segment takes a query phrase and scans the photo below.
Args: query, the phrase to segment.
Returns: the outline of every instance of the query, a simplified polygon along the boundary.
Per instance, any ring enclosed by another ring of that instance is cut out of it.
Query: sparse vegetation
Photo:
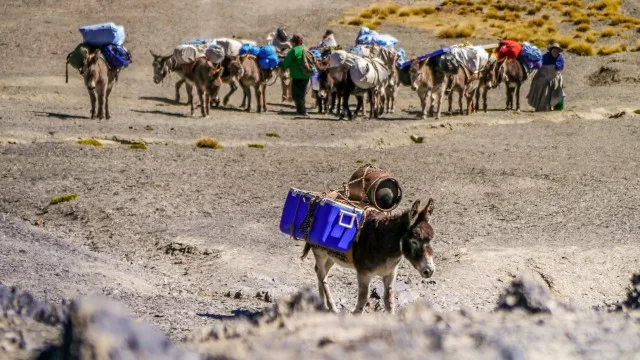
[[[141,143],[134,143],[129,145],[129,149],[136,149],[143,150],[147,150],[147,148],[145,144]]]
[[[250,148],[263,149],[264,147],[264,145],[260,144],[248,144],[249,149]]]
[[[574,51],[583,54],[591,54],[606,53],[614,48],[604,39],[617,36],[622,40],[637,38],[636,31],[640,34],[640,20],[621,13],[621,0],[542,0],[528,3],[499,0],[443,0],[437,9],[420,4],[401,7],[395,4],[374,4],[366,8],[349,10],[346,17],[340,21],[356,26],[366,26],[374,29],[383,24],[389,24],[414,27],[433,32],[441,39],[487,39],[506,38],[518,41],[528,41],[539,46],[545,46],[555,41],[565,48],[573,47]],[[590,29],[601,29],[607,27],[599,33]],[[626,50],[633,51],[637,46],[630,47]]]
[[[279,134],[274,132],[269,132],[271,133],[266,133],[265,136],[275,138],[280,138],[280,135]]]
[[[602,37],[611,37],[615,35],[617,33],[615,29],[608,27],[610,28],[607,28],[603,29],[600,35]]]
[[[637,109],[633,112],[636,114],[640,115],[640,109]]]
[[[609,46],[604,46],[598,49],[598,55],[610,55],[616,53],[622,52],[626,50],[626,46],[625,46],[621,44],[617,44],[619,45]]]
[[[581,43],[575,43],[569,46],[568,47],[568,51],[575,54],[582,56],[591,56],[595,54],[595,50],[593,49],[592,45],[588,43],[583,42]]]
[[[457,24],[451,27],[442,30],[438,33],[438,37],[443,38],[466,38],[471,37],[475,28],[474,24],[468,23],[461,24]]]
[[[196,140],[196,146],[199,148],[209,148],[217,150],[222,149],[223,149],[223,145],[219,143],[220,142],[216,139],[209,137],[202,137]]]
[[[148,125],[147,124],[144,128],[144,130],[148,131],[152,131],[155,130],[152,126]]]
[[[78,194],[74,194],[76,193],[72,194],[67,194],[56,197],[51,199],[50,202],[51,205],[55,205],[64,202],[66,202],[74,200],[78,197]]]
[[[86,145],[98,147],[102,147],[103,145],[99,140],[95,139],[82,139],[77,141],[77,143],[81,145]]]

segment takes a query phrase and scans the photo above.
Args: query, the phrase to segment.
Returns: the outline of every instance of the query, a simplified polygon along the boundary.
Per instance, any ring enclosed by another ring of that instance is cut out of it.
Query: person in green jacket
[[[307,114],[305,102],[305,98],[310,76],[305,74],[302,68],[303,60],[303,52],[304,48],[302,35],[296,34],[292,37],[291,42],[294,47],[289,51],[280,65],[282,69],[290,69],[290,73],[292,80],[292,97],[296,106],[296,112],[300,115],[306,116]]]

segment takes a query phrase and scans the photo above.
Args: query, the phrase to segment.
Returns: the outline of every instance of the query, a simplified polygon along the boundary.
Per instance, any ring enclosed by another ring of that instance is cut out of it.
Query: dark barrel
[[[402,196],[402,190],[397,180],[391,177],[389,173],[384,170],[369,165],[361,167],[354,172],[349,181],[348,189],[349,191],[349,199],[353,201],[360,202],[373,206],[379,210],[384,211],[390,211],[396,208],[400,203]]]

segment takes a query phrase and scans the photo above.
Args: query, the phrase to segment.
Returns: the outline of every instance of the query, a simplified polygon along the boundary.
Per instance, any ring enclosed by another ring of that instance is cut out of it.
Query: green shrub
[[[264,147],[264,145],[260,144],[248,144],[249,149],[250,148],[263,149]]]
[[[79,196],[76,194],[64,194],[66,195],[59,196],[51,199],[50,202],[51,205],[55,205],[60,203],[74,200]]]
[[[276,138],[280,138],[280,135],[279,134],[274,132],[272,132],[264,134],[268,137]]]
[[[83,145],[88,145],[98,147],[102,147],[103,145],[101,142],[96,139],[80,139],[82,140],[78,140],[77,143]]]
[[[147,150],[147,148],[145,144],[141,143],[134,143],[129,145],[129,149],[136,149],[143,150]]]

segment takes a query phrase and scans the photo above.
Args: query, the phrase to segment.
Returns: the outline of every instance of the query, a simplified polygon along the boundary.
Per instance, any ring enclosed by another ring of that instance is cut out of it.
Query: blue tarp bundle
[[[248,54],[246,53],[256,56],[258,56],[260,52],[260,47],[253,45],[249,43],[246,43],[241,46],[239,54],[241,55]]]
[[[370,30],[369,28],[365,27],[361,27],[361,28],[356,39],[356,45],[370,45],[377,44],[386,48],[393,49],[398,40],[391,35],[387,34],[380,34],[374,30]]]
[[[262,69],[271,69],[275,67],[281,62],[276,50],[276,47],[272,45],[266,45],[261,47],[259,51],[258,56],[259,64]]]
[[[430,53],[424,54],[415,59],[418,61],[421,61],[431,57],[433,57],[446,53],[450,52],[451,49],[448,47],[444,47],[446,48],[441,48],[443,49],[436,50]]]
[[[110,22],[111,23],[105,23],[85,26],[78,28],[83,37],[83,43],[87,45],[99,47],[105,46],[111,44],[122,46],[124,43],[126,37],[124,27],[116,25]]]
[[[212,45],[210,44],[215,44],[215,39],[204,39],[198,38],[200,39],[196,39],[188,41],[181,42],[180,45],[196,45],[207,44]]]
[[[102,47],[101,51],[109,65],[114,68],[123,68],[128,66],[132,61],[131,56],[128,50],[122,46],[113,44],[110,44]]]
[[[310,50],[310,51],[316,59],[322,59],[322,54],[320,50],[316,49],[315,49]]]
[[[525,63],[526,63],[530,70],[536,69],[542,67],[542,53],[539,48],[525,41],[522,45],[521,55]]]

